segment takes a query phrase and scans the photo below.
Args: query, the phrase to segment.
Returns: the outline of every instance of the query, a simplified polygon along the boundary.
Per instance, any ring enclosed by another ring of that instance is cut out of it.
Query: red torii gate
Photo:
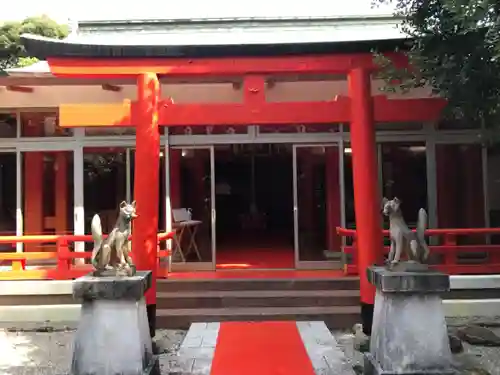
[[[270,124],[350,123],[358,254],[362,314],[365,330],[369,333],[373,313],[374,289],[368,282],[365,269],[381,260],[382,239],[377,170],[376,163],[375,122],[432,121],[438,118],[445,102],[435,98],[390,100],[383,96],[371,96],[371,73],[376,69],[371,54],[303,55],[277,57],[165,58],[161,57],[119,58],[74,57],[57,50],[53,45],[71,45],[74,52],[75,44],[26,36],[22,36],[29,52],[31,48],[48,61],[52,74],[59,77],[98,78],[114,78],[137,77],[138,100],[112,104],[81,104],[61,105],[59,111],[60,127],[117,126],[136,126],[136,169],[134,191],[139,216],[135,222],[133,236],[133,257],[139,270],[156,270],[156,230],[158,218],[159,156],[160,144],[158,126],[183,126]],[[266,76],[280,74],[347,74],[349,85],[349,96],[323,102],[267,102],[265,92]],[[205,104],[175,104],[170,100],[161,100],[158,75],[173,77],[242,77],[244,96],[243,103]],[[153,284],[146,297],[150,321],[154,327],[156,296],[156,275],[153,275]],[[398,60],[400,55],[391,55]]]

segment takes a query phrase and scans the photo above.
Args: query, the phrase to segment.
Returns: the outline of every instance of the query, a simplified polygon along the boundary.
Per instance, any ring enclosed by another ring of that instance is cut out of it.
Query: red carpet
[[[231,249],[224,249],[218,250],[216,254],[217,264],[217,269],[274,269],[272,268],[290,269],[294,269],[294,253],[292,248],[275,248],[271,247],[265,248],[235,248]]]
[[[220,328],[211,371],[211,375],[316,375],[304,346],[295,322],[290,322],[222,322]]]

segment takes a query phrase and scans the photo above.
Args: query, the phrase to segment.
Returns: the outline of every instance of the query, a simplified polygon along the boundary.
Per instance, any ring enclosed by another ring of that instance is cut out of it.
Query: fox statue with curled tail
[[[415,233],[410,230],[403,217],[401,209],[401,202],[396,196],[391,200],[384,197],[382,203],[382,213],[389,218],[390,226],[389,230],[390,234],[390,250],[388,258],[388,263],[391,268],[400,262],[402,255],[406,255],[408,262],[423,265],[427,263],[429,256],[429,248],[425,240],[425,232],[427,225],[427,213],[422,207],[418,213],[418,220]]]
[[[112,230],[109,234],[107,238],[103,239],[101,220],[98,214],[95,214],[91,223],[91,231],[94,242],[94,246],[91,259],[91,263],[96,270],[95,276],[131,276],[135,274],[136,270],[130,255],[131,249],[131,242],[129,238],[132,228],[132,220],[137,217],[136,210],[136,202],[128,203],[124,201],[119,204],[119,212],[117,220]]]

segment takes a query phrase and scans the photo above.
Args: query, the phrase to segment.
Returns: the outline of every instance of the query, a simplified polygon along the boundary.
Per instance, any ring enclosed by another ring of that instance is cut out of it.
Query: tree
[[[500,2],[496,0],[373,0],[377,3],[395,3],[397,15],[403,17],[402,29],[411,37],[406,52],[410,63],[409,68],[398,68],[387,58],[375,52],[375,60],[382,67],[381,75],[386,81],[388,90],[407,90],[414,87],[430,86],[434,92],[447,99],[448,103],[444,115],[451,118],[465,121],[484,122],[488,127],[500,123]]]
[[[69,26],[59,24],[43,14],[42,16],[30,17],[22,21],[11,21],[0,25],[0,71],[13,67],[25,66],[29,65],[37,61],[37,59],[26,55],[26,51],[20,42],[20,35],[27,33],[54,38],[61,39],[67,36],[69,32]]]

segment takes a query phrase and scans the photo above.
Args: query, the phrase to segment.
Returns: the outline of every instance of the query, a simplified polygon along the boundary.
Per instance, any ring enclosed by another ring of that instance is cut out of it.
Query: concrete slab
[[[5,280],[0,282],[0,296],[7,296],[30,295],[72,295],[72,280],[45,280],[42,282],[39,280]]]
[[[24,322],[28,323],[33,322],[78,322],[81,314],[81,304],[58,304],[56,305],[45,305],[41,306],[37,305],[22,305],[0,306],[0,321],[5,322]]]
[[[307,352],[317,375],[355,375],[354,370],[347,360],[344,353],[329,330],[324,322],[314,321],[308,322],[296,322],[297,326]]]
[[[220,326],[220,323],[212,322],[214,323],[192,323],[176,355],[169,355],[167,363],[167,373],[177,373],[185,375],[191,374],[202,375],[209,375],[211,371],[211,367]]]

